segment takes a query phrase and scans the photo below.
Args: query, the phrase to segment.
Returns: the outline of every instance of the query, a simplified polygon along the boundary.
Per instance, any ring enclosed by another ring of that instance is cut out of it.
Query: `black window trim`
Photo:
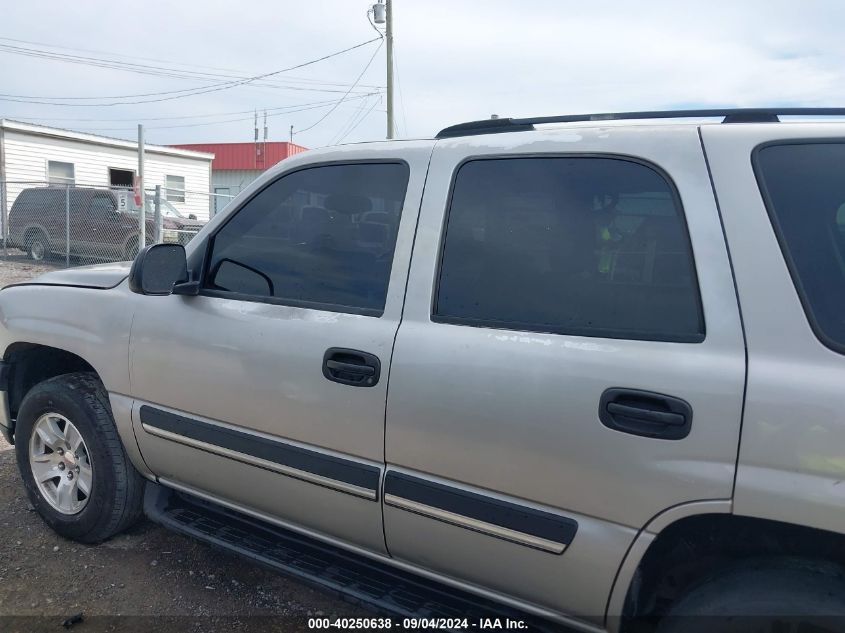
[[[430,306],[430,320],[435,323],[532,333],[600,338],[677,343],[703,343],[706,339],[706,324],[695,256],[685,210],[677,185],[668,173],[658,165],[641,157],[610,152],[534,152],[526,153],[484,154],[465,157],[453,168],[440,234],[435,281]],[[682,223],[690,260],[701,333],[686,335],[659,335],[626,330],[615,330],[596,328],[549,327],[540,329],[535,324],[437,315],[437,305],[441,282],[443,259],[457,176],[463,166],[470,162],[509,159],[515,158],[533,159],[540,158],[598,158],[618,160],[638,164],[652,170],[666,182]]]
[[[304,164],[279,173],[230,212],[224,221],[210,233],[202,247],[202,255],[198,279],[200,288],[198,295],[248,302],[276,305],[296,308],[309,309],[379,318],[384,314],[384,309],[365,308],[322,302],[262,296],[213,289],[204,286],[209,273],[210,257],[216,236],[246,205],[268,188],[283,178],[298,172],[323,167],[374,164],[394,164],[403,165],[407,171],[407,179],[401,205],[403,213],[411,180],[411,166],[406,160],[397,158],[371,158],[369,159],[358,159],[323,161]],[[394,258],[391,263],[387,292],[385,296],[385,307],[390,289],[390,284],[399,236],[398,232],[403,218],[400,214],[400,221],[394,246]]]
[[[836,144],[845,146],[845,138],[827,137],[803,137],[797,138],[771,140],[759,144],[752,149],[751,156],[751,161],[760,194],[773,231],[776,237],[780,250],[809,326],[818,340],[826,347],[840,354],[845,354],[845,344],[838,342],[826,334],[820,326],[798,273],[796,265],[774,208],[774,204],[767,187],[760,163],[760,152],[768,147],[794,145],[813,145]]]

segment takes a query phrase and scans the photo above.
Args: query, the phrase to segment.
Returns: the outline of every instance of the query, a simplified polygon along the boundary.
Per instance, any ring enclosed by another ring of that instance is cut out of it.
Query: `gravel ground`
[[[0,438],[0,632],[55,631],[67,617],[83,612],[85,620],[71,629],[82,633],[98,631],[274,631],[307,630],[307,617],[366,617],[371,615],[337,598],[144,521],[125,534],[97,546],[87,546],[61,539],[46,526],[28,502],[16,465],[15,450]],[[56,266],[30,263],[21,255],[0,262],[0,287],[25,280]]]
[[[0,288],[12,284],[26,281],[36,276],[49,271],[54,270],[63,265],[64,263],[57,260],[53,260],[45,262],[32,262],[24,252],[14,249],[10,249],[8,256],[3,257],[1,248],[0,251]]]

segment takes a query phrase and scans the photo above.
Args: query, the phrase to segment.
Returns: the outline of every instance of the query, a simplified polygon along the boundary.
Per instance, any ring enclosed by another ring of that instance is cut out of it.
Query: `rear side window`
[[[704,325],[689,239],[677,195],[668,181],[654,169],[632,160],[591,157],[480,159],[463,164],[456,175],[448,217],[433,319],[437,321],[497,328],[601,337],[692,342],[704,340]]]
[[[845,354],[845,179],[842,174],[845,163],[845,143],[806,143],[764,146],[756,151],[754,160],[758,181],[773,225],[809,322],[821,341],[833,349]]]
[[[234,214],[213,238],[206,284],[209,290],[293,305],[380,316],[384,308],[397,233],[409,175],[408,166],[403,163],[364,163],[312,167],[284,175],[261,191]]]
[[[95,196],[93,199],[90,207],[92,212],[98,214],[106,214],[110,212],[114,212],[116,209],[116,205],[110,196]]]

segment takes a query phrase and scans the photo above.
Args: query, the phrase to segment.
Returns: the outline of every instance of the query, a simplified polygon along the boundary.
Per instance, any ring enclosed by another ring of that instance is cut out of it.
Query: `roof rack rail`
[[[792,107],[794,108],[747,108],[651,111],[567,115],[525,118],[500,118],[462,123],[445,128],[436,135],[437,139],[465,136],[533,130],[535,125],[554,123],[593,121],[692,118],[704,118],[723,117],[723,123],[744,123],[779,122],[779,116],[845,116],[845,108],[835,108]]]

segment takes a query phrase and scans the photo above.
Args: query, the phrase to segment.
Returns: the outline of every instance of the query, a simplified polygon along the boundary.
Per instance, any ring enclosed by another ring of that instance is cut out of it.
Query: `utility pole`
[[[269,166],[267,164],[266,151],[266,147],[268,136],[267,113],[264,109],[263,128],[263,139],[261,153],[262,151],[262,168],[265,169]]]
[[[254,165],[254,169],[259,169],[258,164],[258,157],[260,153],[258,123],[258,119],[257,108],[254,112],[254,157],[253,161]]]
[[[392,14],[392,0],[385,0],[386,18],[386,50],[387,72],[386,86],[387,96],[387,139],[394,139],[394,93],[393,86],[393,37]]]
[[[145,148],[144,147],[144,133],[143,124],[138,124],[138,172],[137,185],[138,189],[137,200],[140,206],[139,213],[139,237],[138,241],[139,247],[139,251],[145,247],[146,237],[144,177]]]

